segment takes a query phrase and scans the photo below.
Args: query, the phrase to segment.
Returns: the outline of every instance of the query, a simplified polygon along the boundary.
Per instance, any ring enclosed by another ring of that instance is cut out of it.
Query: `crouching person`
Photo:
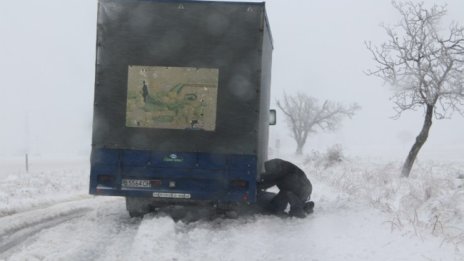
[[[313,212],[314,202],[310,201],[309,202],[312,191],[312,185],[304,172],[294,164],[280,159],[273,159],[264,163],[265,171],[261,176],[261,180],[258,184],[258,204],[261,204],[266,211],[279,215],[284,215],[288,204],[290,204],[290,211],[288,215],[303,218]],[[277,194],[265,191],[268,188],[273,186],[277,186],[281,190]]]

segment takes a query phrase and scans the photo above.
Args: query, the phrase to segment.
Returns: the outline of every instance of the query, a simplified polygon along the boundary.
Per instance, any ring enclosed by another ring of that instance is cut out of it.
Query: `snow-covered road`
[[[258,215],[229,219],[204,220],[191,223],[174,222],[170,217],[150,214],[141,219],[130,218],[126,212],[123,199],[117,198],[99,197],[93,198],[83,198],[0,218],[0,259],[13,260],[322,260],[464,260],[451,245],[443,244],[437,237],[420,238],[414,235],[395,230],[391,231],[392,226],[387,217],[380,212],[346,200],[343,195],[322,184],[318,184],[314,199],[318,205],[314,214],[306,219],[282,219],[277,217]]]
[[[311,177],[314,187],[313,199],[316,203],[315,213],[305,219],[286,218],[260,215],[243,216],[237,219],[225,219],[203,220],[187,223],[174,221],[168,216],[160,214],[148,214],[142,219],[129,217],[125,209],[125,204],[123,198],[107,197],[92,197],[85,194],[86,184],[71,192],[69,197],[55,201],[51,200],[46,191],[41,192],[46,200],[42,205],[35,198],[33,208],[26,208],[29,201],[20,198],[22,194],[15,194],[10,191],[4,191],[4,195],[15,195],[6,199],[10,202],[0,216],[0,260],[217,260],[356,260],[429,260],[442,261],[464,260],[464,255],[456,244],[445,243],[442,238],[428,234],[411,232],[411,230],[399,228],[389,214],[373,208],[365,201],[357,200],[342,191],[331,186],[316,177]],[[63,180],[73,180],[84,171],[74,170],[68,173],[78,173],[67,178],[60,175]],[[18,197],[23,207],[16,208],[13,200]],[[55,171],[52,173],[67,173]],[[52,183],[51,179],[46,183]]]

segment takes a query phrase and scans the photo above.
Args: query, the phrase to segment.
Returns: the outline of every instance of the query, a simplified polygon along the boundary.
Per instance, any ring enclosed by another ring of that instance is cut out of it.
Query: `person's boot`
[[[297,208],[297,209],[292,208],[289,213],[290,216],[301,218],[305,218],[306,216],[306,215],[305,211],[301,208]]]
[[[304,211],[307,213],[305,214],[309,214],[313,213],[313,210],[315,205],[313,201],[308,201],[310,202],[306,202],[304,205]]]

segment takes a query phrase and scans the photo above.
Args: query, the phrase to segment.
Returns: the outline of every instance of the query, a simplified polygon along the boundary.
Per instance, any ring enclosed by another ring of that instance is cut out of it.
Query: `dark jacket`
[[[264,163],[265,168],[265,172],[261,176],[261,180],[259,184],[259,189],[266,189],[275,185],[279,188],[280,191],[289,191],[296,195],[300,200],[304,202],[310,199],[310,196],[312,192],[312,185],[304,172],[299,168],[295,165],[287,161],[279,159],[272,159]]]

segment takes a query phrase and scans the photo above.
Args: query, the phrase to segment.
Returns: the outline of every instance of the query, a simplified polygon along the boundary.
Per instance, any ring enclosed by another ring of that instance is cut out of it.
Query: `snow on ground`
[[[0,260],[216,260],[437,260],[464,260],[463,246],[456,231],[454,239],[447,228],[462,226],[462,181],[460,177],[464,167],[458,164],[425,163],[414,169],[412,177],[408,180],[397,178],[398,164],[364,162],[360,160],[347,160],[326,168],[322,160],[310,161],[305,164],[301,164],[314,184],[313,199],[316,203],[315,213],[305,219],[283,218],[261,215],[245,216],[235,219],[202,220],[190,223],[175,222],[168,216],[157,214],[148,214],[142,219],[130,218],[126,212],[123,199],[115,197],[94,197],[78,198],[87,193],[88,162],[44,165],[42,169],[25,174],[19,171],[6,174],[2,165],[0,191],[8,201],[0,221]],[[25,192],[15,194],[20,186],[35,190],[33,198]],[[51,183],[56,185],[43,188],[38,187]],[[416,218],[411,220],[410,213],[417,213]],[[35,208],[27,212],[27,206]],[[54,194],[61,195],[52,200]],[[438,215],[437,222],[432,218]]]
[[[306,161],[306,170],[326,183],[345,192],[354,200],[362,200],[366,204],[383,211],[389,218],[388,222],[392,228],[410,231],[420,238],[428,234],[436,235],[445,241],[453,243],[464,251],[464,162],[450,162],[444,163],[418,160],[412,170],[409,178],[400,178],[401,162],[378,163],[359,159],[345,159],[341,162],[328,163],[324,157],[309,157]]]
[[[88,197],[89,165],[89,158],[51,159],[31,157],[29,164],[29,171],[26,173],[25,160],[16,158],[12,159],[0,159],[0,217],[22,211],[67,200],[79,199],[81,197]]]

